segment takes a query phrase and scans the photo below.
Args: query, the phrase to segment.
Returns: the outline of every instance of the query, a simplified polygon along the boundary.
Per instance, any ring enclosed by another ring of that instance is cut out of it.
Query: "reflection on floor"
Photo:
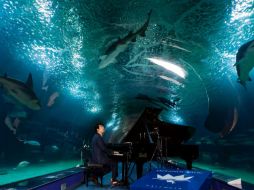
[[[114,186],[112,187],[110,183],[111,175],[111,173],[109,173],[103,177],[103,187],[101,187],[95,184],[91,181],[89,181],[88,186],[87,188],[86,184],[83,184],[75,189],[76,190],[82,190],[86,189],[97,190],[107,189],[118,190],[124,190],[129,189],[129,186]],[[136,181],[136,169],[134,164],[132,163],[129,170],[130,175],[129,176],[129,182],[130,184]],[[155,165],[154,161],[151,166],[153,168],[150,168],[150,165],[146,163],[145,165],[144,163],[143,173],[146,174],[150,171],[150,169],[158,167],[156,163]],[[121,172],[121,164],[119,164],[119,173],[118,180],[120,180],[122,179]]]
[[[201,168],[208,171],[212,171],[213,173],[213,177],[217,179],[219,179],[226,182],[232,180],[239,178],[240,178],[244,181],[250,183],[250,185],[243,182],[244,184],[245,189],[253,189],[253,187],[251,184],[254,184],[254,173],[250,171],[249,172],[245,172],[240,170],[238,170],[231,168],[219,168],[211,164],[212,165],[204,164],[199,164],[194,162],[194,170],[198,168]],[[88,187],[86,185],[82,185],[79,187],[74,190],[91,189],[95,190],[98,189],[110,189],[119,190],[130,189],[127,186],[111,187],[110,182],[111,175],[110,173],[105,176],[103,180],[104,182],[104,186],[102,187],[99,186],[90,181]],[[144,167],[144,175],[148,173],[150,169],[156,168],[160,166],[154,162],[152,164],[152,168],[150,168],[150,164],[145,164]],[[136,179],[136,171],[133,167],[133,171],[129,177],[129,181],[131,185]],[[185,165],[182,160],[178,160],[177,165],[180,167],[184,167]],[[177,163],[173,161],[175,164]],[[121,176],[119,176],[120,180]]]
[[[127,186],[116,186],[112,187],[110,183],[111,175],[111,173],[108,174],[103,177],[103,187],[101,187],[95,184],[91,181],[89,181],[88,188],[86,185],[82,185],[79,187],[74,190],[92,189],[95,190],[100,189],[100,190],[104,189],[123,190],[129,189],[129,187]],[[143,167],[143,175],[145,175],[155,168],[159,168],[161,165],[158,163],[153,161],[151,162],[146,162]],[[129,174],[128,178],[129,184],[131,184],[135,182],[137,178],[136,175],[136,168],[134,163],[131,163],[130,167],[129,168]],[[119,173],[118,180],[120,180],[122,179],[121,172],[121,164],[119,164]]]
[[[11,172],[6,175],[2,175],[0,179],[1,183],[6,183],[9,178],[14,177],[8,180],[17,181],[25,178],[27,179],[32,173],[38,175],[42,175],[42,171],[45,172],[50,173],[50,169],[51,170],[55,171],[55,169],[60,169],[61,167],[65,167],[70,166],[70,167],[80,162],[76,161],[71,162],[57,163],[52,163],[47,165],[33,166],[28,167],[23,169],[19,171],[15,171]],[[253,184],[254,175],[251,171],[245,174],[241,173],[237,173],[238,171],[231,168],[226,169],[220,168],[220,171],[212,165],[201,165],[194,162],[195,167],[199,166],[199,168],[205,169],[209,171],[213,171],[213,177],[217,179],[221,179],[227,183],[231,179],[235,179],[231,175],[239,175],[238,178],[242,178],[243,181],[249,180],[248,182]],[[111,173],[108,174],[103,177],[103,187],[96,185],[90,180],[87,188],[85,184],[81,185],[74,190],[89,189],[112,189],[111,184],[110,186]],[[151,171],[151,170],[155,168],[159,168],[161,165],[156,162],[149,163],[144,164],[144,169],[143,173],[144,175]],[[136,179],[136,169],[134,164],[131,165],[130,170],[129,183],[132,184]],[[26,180],[21,182],[17,185],[28,186],[32,186],[37,184],[31,184],[36,180]],[[129,187],[125,186],[118,186],[112,188],[115,190],[120,190],[129,189]],[[49,174],[49,176],[43,178],[47,179],[56,179],[51,177],[54,174]],[[223,176],[222,174],[228,174],[229,170],[231,170],[230,176]],[[119,164],[119,174],[121,174],[121,168],[121,164]],[[180,163],[176,163],[180,167],[184,165]],[[248,189],[254,189],[251,184],[251,188],[245,188]],[[60,174],[56,176],[59,176],[64,172],[59,172]],[[121,179],[121,175],[117,178],[120,180]],[[41,179],[39,183],[43,182]],[[219,171],[221,173],[215,173]],[[173,162],[171,159],[171,163]]]
[[[66,169],[74,167],[78,164],[80,164],[80,160],[70,160],[66,161],[63,161],[46,163],[36,164],[30,164],[26,167],[22,168],[15,168],[11,167],[7,168],[2,168],[0,169],[5,171],[5,174],[0,176],[0,185],[2,185],[18,181],[34,177],[40,176],[46,174],[52,173],[57,171],[61,171]]]
[[[224,178],[220,180],[224,180],[225,176],[227,176],[229,178],[236,178],[234,179],[241,178],[243,182],[244,181],[250,183],[250,184],[254,184],[254,171],[250,171],[244,170],[240,168],[230,168],[222,166],[219,166],[213,163],[210,164],[206,163],[194,162],[196,161],[193,162],[193,167],[198,168],[209,171],[211,171],[213,172],[213,176],[217,178]],[[179,159],[174,159],[173,161],[184,164],[183,160]]]
[[[110,183],[111,175],[111,173],[110,173],[106,175],[105,175],[103,179],[103,187],[99,187],[101,186],[95,184],[91,181],[90,180],[87,188],[86,184],[83,184],[74,190],[81,190],[88,189],[95,190],[99,189],[100,190],[105,189],[120,190],[125,190],[130,188],[127,186],[116,186],[112,187]]]

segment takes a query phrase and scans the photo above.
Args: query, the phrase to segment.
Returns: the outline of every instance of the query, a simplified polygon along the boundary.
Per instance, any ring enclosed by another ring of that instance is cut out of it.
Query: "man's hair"
[[[104,125],[102,122],[98,122],[95,126],[94,128],[95,132],[96,134],[97,132],[97,128],[98,130],[100,125],[101,125],[105,126]]]

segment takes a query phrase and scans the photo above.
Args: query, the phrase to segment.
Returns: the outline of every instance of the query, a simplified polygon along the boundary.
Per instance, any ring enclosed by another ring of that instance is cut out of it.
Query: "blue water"
[[[248,80],[245,88],[237,82],[237,72],[234,66],[237,50],[243,44],[253,39],[253,1],[217,1],[204,0],[152,1],[132,0],[127,2],[122,0],[103,1],[87,0],[34,0],[0,0],[0,76],[5,75],[25,83],[29,74],[32,73],[33,89],[42,107],[38,110],[33,110],[10,95],[1,85],[0,112],[0,168],[9,168],[0,170],[0,180],[11,168],[15,168],[21,161],[27,161],[32,165],[45,161],[49,163],[66,159],[80,159],[80,149],[83,143],[89,143],[93,130],[93,125],[99,120],[104,122],[107,127],[106,139],[115,142],[123,138],[146,105],[164,109],[159,118],[164,121],[196,127],[196,133],[188,142],[200,145],[200,163],[212,162],[221,167],[239,169],[253,174],[253,149],[254,143],[253,114],[253,82]],[[152,8],[152,14],[144,37],[138,35],[135,42],[131,42],[125,50],[117,56],[117,62],[99,70],[99,58],[111,43],[125,36],[131,31],[136,32],[147,21],[147,14]],[[182,77],[172,71],[150,61],[149,58],[160,59],[181,67],[186,75]],[[175,102],[174,106],[170,106],[169,102]],[[27,141],[40,143],[23,143]],[[254,78],[251,71],[249,76]]]

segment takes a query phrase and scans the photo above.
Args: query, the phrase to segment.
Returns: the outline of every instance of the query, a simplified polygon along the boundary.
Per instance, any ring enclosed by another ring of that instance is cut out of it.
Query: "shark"
[[[249,75],[250,71],[253,69],[254,65],[254,40],[252,40],[244,44],[239,48],[237,53],[236,56],[236,62],[234,65],[236,68],[237,73],[238,77],[238,82],[244,86],[245,87],[247,81],[251,81],[251,79]]]
[[[117,58],[119,54],[123,52],[127,49],[129,44],[132,42],[136,42],[137,35],[138,36],[145,37],[146,34],[145,33],[148,27],[150,20],[150,18],[152,11],[151,9],[148,14],[148,17],[145,23],[136,31],[135,32],[131,31],[125,36],[126,37],[120,38],[120,37],[109,46],[108,47],[105,52],[104,55],[100,56],[99,61],[99,69],[102,69],[108,66],[117,62],[116,58]]]
[[[174,184],[175,182],[180,181],[188,181],[188,183],[190,179],[194,177],[193,176],[187,177],[183,176],[185,175],[173,176],[169,174],[167,174],[164,176],[157,174],[157,178],[153,178],[153,179],[162,180],[166,181],[166,182]]]
[[[33,90],[33,84],[32,75],[30,72],[26,82],[26,83],[23,82],[9,77],[5,74],[4,76],[0,76],[0,88],[2,88],[4,92],[7,96],[12,98],[15,102],[17,102],[26,107],[33,110],[39,110],[41,109],[41,105],[40,102],[35,93]]]

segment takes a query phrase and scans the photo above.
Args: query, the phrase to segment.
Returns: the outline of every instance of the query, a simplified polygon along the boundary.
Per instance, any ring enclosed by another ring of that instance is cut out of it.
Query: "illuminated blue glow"
[[[100,95],[98,92],[97,93],[93,84],[94,83],[85,83],[79,84],[79,83],[78,79],[75,83],[75,80],[70,80],[72,81],[68,81],[66,85],[65,83],[62,87],[66,89],[73,98],[79,99],[79,101],[84,101],[83,106],[85,110],[91,113],[98,113],[102,111],[102,108],[100,104],[99,105]],[[87,89],[91,89],[92,87],[93,91],[92,93]]]
[[[166,116],[169,120],[170,121],[176,124],[184,124],[184,120],[183,119],[179,114],[180,113],[176,113],[178,112],[172,110],[172,112],[168,113]]]
[[[49,0],[36,0],[34,3],[34,5],[39,13],[40,15],[40,17],[39,17],[42,23],[45,21],[47,22],[45,23],[49,23],[51,22],[51,18],[54,16],[54,12],[52,6],[53,2]]]
[[[174,115],[172,118],[172,120],[176,123],[182,123],[183,121],[183,120],[180,116]]]
[[[86,65],[86,61],[80,54],[76,52],[77,53],[73,53],[72,57],[72,61],[71,62],[74,67],[79,70],[80,70]]]
[[[113,127],[114,123],[114,121],[112,120],[106,124],[106,127],[109,128]]]
[[[73,8],[71,8],[68,13],[68,17],[66,23],[66,24],[68,27],[66,32],[71,35],[68,38],[66,35],[66,39],[68,42],[69,47],[70,51],[70,56],[71,61],[70,62],[75,69],[81,72],[83,67],[86,66],[87,62],[85,58],[82,57],[83,41],[83,36],[84,32],[82,28],[82,24],[80,22],[79,16],[77,12],[77,9]]]
[[[116,126],[111,130],[115,131],[119,128],[120,122],[120,118],[118,118],[118,114],[114,112],[111,117],[112,117],[111,120],[105,125],[109,128],[113,128],[111,127]]]
[[[245,20],[245,22],[248,22],[249,20],[249,18],[252,14],[253,16],[254,11],[252,7],[253,5],[254,0],[253,2],[253,0],[249,0],[241,1],[243,0],[238,0],[237,2],[236,0],[235,6],[236,7],[232,8],[231,18],[230,22],[233,22],[237,20]],[[252,11],[248,11],[248,9],[250,10]]]
[[[119,126],[115,127],[111,130],[114,131],[115,131],[119,129]]]
[[[101,106],[96,101],[92,100],[89,100],[91,101],[85,99],[83,100],[84,104],[84,109],[88,112],[93,113],[93,114],[101,112],[102,110]]]
[[[111,115],[112,119],[105,125],[109,128],[111,128],[117,123],[116,118],[117,120],[117,114],[116,113],[112,113],[112,117]]]
[[[74,97],[79,98],[86,97],[87,95],[82,89],[81,91],[81,86],[79,84],[75,84],[73,83],[69,85],[68,88],[70,92],[70,94]]]
[[[62,60],[61,61],[60,55],[65,51],[64,49],[60,49],[43,46],[35,45],[37,44],[33,44],[31,45],[32,49],[28,52],[30,58],[34,63],[40,65],[38,66],[46,65],[47,69],[52,70],[56,67],[60,65]]]
[[[102,110],[101,107],[95,106],[92,107],[87,109],[87,111],[91,112],[92,113],[98,113]]]

